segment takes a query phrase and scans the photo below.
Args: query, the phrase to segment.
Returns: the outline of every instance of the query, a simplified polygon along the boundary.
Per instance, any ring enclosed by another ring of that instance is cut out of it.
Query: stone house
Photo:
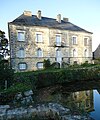
[[[87,61],[90,63],[92,60],[92,33],[81,28],[69,22],[68,18],[63,18],[63,21],[61,18],[61,14],[58,14],[56,19],[46,17],[42,17],[41,13],[40,9],[35,16],[29,11],[24,11],[23,14],[11,22],[8,23],[8,27],[10,44],[10,50],[11,64],[13,68],[17,71],[29,71],[43,68],[43,63],[44,59],[49,59],[51,63],[57,62],[60,63],[60,67],[63,63],[73,64],[75,63],[79,64],[83,63]]]
[[[100,43],[97,48],[93,53],[93,58],[96,59],[100,59]]]

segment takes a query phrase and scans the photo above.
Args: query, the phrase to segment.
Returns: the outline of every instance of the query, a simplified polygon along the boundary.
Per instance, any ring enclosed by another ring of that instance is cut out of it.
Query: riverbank
[[[3,120],[9,120],[7,119],[12,120],[12,119],[16,120],[46,120],[44,119],[49,120],[76,120],[83,119],[94,120],[87,115],[88,114],[83,115],[77,114],[79,113],[74,113],[72,114],[70,110],[68,108],[64,108],[62,105],[55,103],[49,103],[47,104],[38,104],[34,106],[35,105],[32,105],[25,107],[10,108],[10,106],[8,105],[3,105],[1,106],[0,104],[0,119]]]
[[[37,91],[35,90],[37,89],[50,86],[60,85],[64,84],[63,85],[67,83],[67,84],[75,82],[88,81],[96,81],[100,80],[100,65],[95,65],[93,66],[78,66],[70,67],[63,69],[49,69],[34,71],[24,72],[16,73],[14,74],[14,78],[13,82],[14,81],[13,85],[9,88],[5,90],[1,91],[2,92],[8,94],[16,94],[18,92],[22,92],[32,89],[33,91]]]

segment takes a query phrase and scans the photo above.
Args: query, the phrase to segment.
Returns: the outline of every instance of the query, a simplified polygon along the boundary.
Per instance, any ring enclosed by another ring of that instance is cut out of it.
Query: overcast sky
[[[26,10],[32,11],[32,14],[36,14],[38,10],[41,10],[42,12],[42,16],[46,17],[55,18],[56,18],[57,14],[61,14],[63,20],[63,17],[65,17],[69,18],[69,21],[78,26],[91,32],[93,32],[93,46],[92,44],[93,51],[95,50],[100,43],[100,0],[0,0],[0,29],[6,32],[7,39],[8,37],[8,22],[10,22],[12,21],[19,16]]]

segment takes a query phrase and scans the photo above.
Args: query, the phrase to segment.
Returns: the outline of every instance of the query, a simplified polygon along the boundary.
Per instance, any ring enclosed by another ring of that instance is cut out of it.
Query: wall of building
[[[52,63],[56,61],[56,51],[57,49],[61,50],[62,54],[62,62],[64,62],[72,64],[75,62],[73,61],[77,61],[78,64],[84,63],[86,61],[91,62],[92,58],[92,38],[91,34],[87,33],[78,32],[65,30],[60,30],[51,28],[51,29],[45,27],[33,26],[32,26],[14,25],[10,23],[9,26],[10,47],[11,49],[11,63],[13,68],[17,71],[19,71],[18,66],[19,63],[23,62],[27,63],[27,67],[26,71],[36,70],[37,68],[36,64],[38,63],[36,62],[43,62],[44,60],[49,58],[51,62]],[[17,34],[18,30],[24,30],[25,32],[25,41],[22,42],[17,40]],[[19,58],[17,54],[19,49],[21,49],[19,48],[23,47],[25,51],[25,58]],[[56,35],[61,35],[62,45],[60,46],[55,46]],[[42,33],[42,37],[43,41],[42,43],[37,43],[36,40],[36,33],[38,32]],[[41,48],[43,51],[43,57],[37,57],[37,56],[36,52],[38,48]],[[73,45],[72,42],[72,36],[77,36],[77,44]],[[89,39],[89,44],[86,46],[84,46],[84,37],[88,37]],[[84,50],[87,49],[88,49],[88,58],[84,57]],[[73,49],[76,49],[77,51],[77,57],[73,57]]]

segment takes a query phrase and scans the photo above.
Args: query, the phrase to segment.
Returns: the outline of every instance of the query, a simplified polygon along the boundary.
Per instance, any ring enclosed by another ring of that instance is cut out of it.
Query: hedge
[[[38,88],[42,87],[51,86],[56,84],[60,84],[68,82],[82,81],[95,80],[100,80],[100,66],[95,66],[97,67],[93,67],[79,68],[74,68],[60,69],[54,70],[56,69],[52,70],[46,70],[34,72],[20,73],[16,73],[15,77],[15,81],[18,83],[19,82],[28,84],[32,85],[33,90],[34,88]]]

